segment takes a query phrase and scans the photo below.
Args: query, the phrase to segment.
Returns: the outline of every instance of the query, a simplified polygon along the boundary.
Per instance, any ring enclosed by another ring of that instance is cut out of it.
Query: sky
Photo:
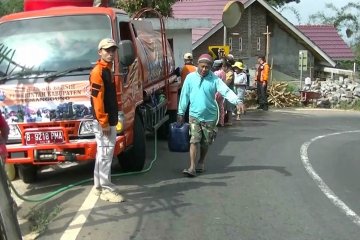
[[[330,14],[334,13],[327,8],[325,8],[325,4],[328,3],[333,3],[334,7],[340,8],[351,2],[356,2],[359,0],[300,0],[300,3],[297,4],[292,2],[293,3],[286,4],[285,6],[294,8],[299,12],[300,16],[300,24],[307,24],[308,22],[308,18],[309,16],[318,12],[324,12],[329,11]],[[286,9],[281,12],[281,14],[285,17],[289,20],[289,21],[295,25],[299,25],[299,23],[296,17],[292,11]]]

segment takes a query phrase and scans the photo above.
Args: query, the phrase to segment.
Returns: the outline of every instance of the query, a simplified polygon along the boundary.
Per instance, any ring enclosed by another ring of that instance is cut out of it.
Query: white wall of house
[[[179,67],[183,66],[183,55],[188,52],[192,52],[192,28],[207,28],[211,27],[211,23],[210,19],[183,19],[165,18],[165,24],[166,34],[168,39],[172,39],[173,43],[173,49],[175,61],[175,67]],[[149,19],[152,23],[154,30],[159,30],[160,28],[159,19]]]
[[[192,30],[190,29],[184,29],[182,30],[168,30],[167,33],[167,37],[168,39],[172,39],[173,43],[173,49],[175,61],[175,66],[178,67],[182,67],[184,62],[183,59],[184,54],[188,52],[192,53]]]

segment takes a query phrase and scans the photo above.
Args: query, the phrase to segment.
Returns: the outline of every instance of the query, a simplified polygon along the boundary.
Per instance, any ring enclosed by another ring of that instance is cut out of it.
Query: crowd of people
[[[197,61],[197,66],[194,65],[192,53],[186,53],[184,56],[184,66],[181,72],[181,82],[182,88],[180,96],[178,111],[178,122],[181,126],[187,119],[185,117],[188,111],[189,118],[188,121],[190,125],[190,156],[189,167],[183,170],[184,176],[193,177],[205,171],[205,160],[209,145],[215,140],[218,126],[231,126],[233,117],[235,114],[237,122],[241,120],[241,115],[246,111],[244,106],[246,90],[250,85],[250,75],[242,60],[235,60],[234,56],[230,54],[226,55],[222,54],[214,60],[209,54],[202,54]],[[269,67],[264,57],[259,57],[255,77],[255,81],[258,97],[259,109],[266,111],[268,110],[267,97],[267,86],[269,74]]]
[[[186,176],[193,177],[198,173],[202,173],[205,169],[205,160],[209,145],[215,140],[218,126],[231,126],[233,123],[233,115],[236,115],[236,120],[241,121],[241,115],[246,111],[244,106],[246,90],[250,85],[250,75],[242,60],[235,60],[234,56],[230,54],[226,55],[221,52],[215,61],[209,54],[202,54],[197,61],[197,66],[194,65],[192,53],[186,53],[184,56],[184,66],[181,72],[181,91],[178,110],[178,122],[180,125],[187,121],[186,115],[189,115],[188,121],[190,125],[190,156],[189,167],[182,171]],[[259,109],[266,111],[268,110],[267,97],[267,86],[269,74],[269,67],[264,57],[259,57],[257,69],[255,75],[255,80],[258,97]],[[198,158],[198,151],[200,153]]]
[[[211,71],[219,78],[244,102],[247,88],[256,89],[258,98],[257,101],[259,105],[256,109],[268,110],[267,95],[267,89],[269,74],[269,66],[266,62],[265,57],[262,56],[258,57],[255,75],[253,80],[255,84],[250,86],[251,81],[248,67],[244,63],[240,58],[236,60],[232,54],[225,55],[225,52],[219,52],[217,57],[213,61],[211,68]],[[241,121],[241,113],[237,112],[234,105],[222,97],[220,93],[217,92],[214,97],[218,106],[218,126],[230,126],[234,123],[232,121],[233,115],[236,115],[236,120]],[[197,68],[194,64],[193,59],[193,55],[190,53],[184,53],[184,65],[181,72],[181,86],[182,86],[187,75],[192,72],[195,72]]]

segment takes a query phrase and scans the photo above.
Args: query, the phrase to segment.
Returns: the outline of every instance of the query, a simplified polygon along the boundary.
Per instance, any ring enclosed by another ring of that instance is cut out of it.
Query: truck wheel
[[[21,180],[25,183],[31,183],[35,182],[37,174],[37,167],[31,164],[22,164],[18,165],[18,173]]]
[[[145,163],[146,155],[146,140],[145,131],[143,123],[139,114],[135,114],[134,127],[134,139],[133,146],[128,150],[118,155],[118,160],[120,165],[122,169],[123,170],[127,172],[134,171],[141,171],[143,168]]]

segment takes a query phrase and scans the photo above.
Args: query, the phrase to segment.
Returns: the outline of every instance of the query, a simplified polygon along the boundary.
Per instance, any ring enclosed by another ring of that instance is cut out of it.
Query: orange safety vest
[[[268,64],[266,63],[262,64],[261,63],[256,71],[255,78],[256,81],[261,81],[259,82],[265,81],[267,82],[268,81],[270,68]],[[258,80],[258,75],[260,71],[260,77]],[[263,69],[260,69],[261,68]]]
[[[196,67],[193,65],[189,64],[185,64],[183,68],[182,67],[181,76],[181,86],[182,86],[184,82],[186,77],[189,73],[194,72],[196,71]]]

